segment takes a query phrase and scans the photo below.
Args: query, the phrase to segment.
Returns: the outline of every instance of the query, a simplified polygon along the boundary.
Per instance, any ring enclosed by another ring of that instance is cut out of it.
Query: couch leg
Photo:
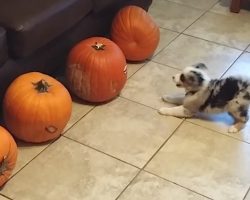
[[[230,11],[235,13],[239,13],[241,4],[241,0],[231,0],[231,2]]]

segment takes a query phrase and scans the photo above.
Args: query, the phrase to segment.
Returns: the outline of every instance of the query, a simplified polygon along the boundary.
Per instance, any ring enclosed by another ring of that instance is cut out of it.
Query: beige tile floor
[[[128,80],[125,87],[118,98],[106,104],[98,106],[88,105],[74,98],[73,113],[62,137],[54,142],[38,145],[30,145],[19,142],[19,156],[16,168],[10,180],[0,192],[0,200],[14,199],[19,200],[121,200],[204,200],[208,199],[221,200],[250,200],[250,150],[250,123],[244,130],[237,134],[228,134],[226,129],[234,121],[226,114],[207,116],[202,115],[198,118],[187,120],[162,116],[157,113],[157,109],[163,105],[172,106],[162,102],[160,98],[163,94],[178,92],[171,80],[171,76],[188,65],[199,62],[204,62],[208,65],[211,76],[220,77],[235,74],[250,75],[250,12],[244,10],[239,14],[233,14],[228,11],[230,0],[155,0],[149,12],[160,26],[161,38],[160,43],[153,57],[144,63],[128,64]]]

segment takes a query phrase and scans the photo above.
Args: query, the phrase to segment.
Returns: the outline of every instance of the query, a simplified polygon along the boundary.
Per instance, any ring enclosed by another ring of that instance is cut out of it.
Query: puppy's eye
[[[183,82],[185,82],[185,78],[184,74],[181,74],[180,76],[180,80]]]

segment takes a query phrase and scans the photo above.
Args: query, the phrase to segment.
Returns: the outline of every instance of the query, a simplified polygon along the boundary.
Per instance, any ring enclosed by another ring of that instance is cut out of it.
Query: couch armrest
[[[0,27],[0,67],[1,67],[3,63],[7,60],[8,56],[7,40],[6,39],[6,30],[4,28]]]

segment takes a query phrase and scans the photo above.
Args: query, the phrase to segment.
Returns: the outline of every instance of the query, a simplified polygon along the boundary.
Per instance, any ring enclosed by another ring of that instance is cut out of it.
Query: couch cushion
[[[23,73],[25,73],[24,72],[20,66],[13,61],[11,60],[7,60],[0,69],[0,104],[2,105],[3,98],[6,91],[8,87],[15,78]],[[1,112],[1,107],[0,110]]]
[[[103,1],[97,0],[93,0],[93,5],[94,3],[93,9],[95,13],[96,11],[96,13],[106,9],[110,7],[115,1],[116,3],[116,0],[107,0]]]
[[[0,67],[1,67],[3,63],[7,60],[8,56],[7,49],[6,37],[6,33],[5,28],[4,30],[1,26],[0,28]]]
[[[7,29],[8,33],[8,45],[10,46],[10,50],[13,55],[11,56],[19,57],[23,57],[29,55],[34,51],[40,47],[44,45],[55,38],[66,30],[67,30],[74,25],[88,14],[92,9],[92,0],[7,0],[0,0],[0,24]]]

